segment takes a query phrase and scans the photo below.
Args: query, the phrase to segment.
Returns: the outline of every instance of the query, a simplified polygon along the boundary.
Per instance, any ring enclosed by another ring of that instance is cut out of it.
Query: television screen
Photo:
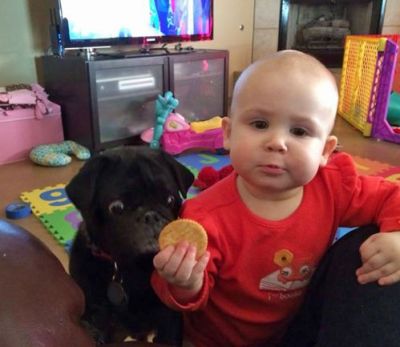
[[[213,0],[58,0],[61,26],[61,33],[65,47],[87,47],[137,43],[138,44],[176,42],[183,41],[209,40],[213,38]]]

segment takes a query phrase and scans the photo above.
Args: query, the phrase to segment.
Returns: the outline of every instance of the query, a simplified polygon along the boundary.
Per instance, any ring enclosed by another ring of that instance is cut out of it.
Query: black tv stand
[[[44,86],[52,101],[60,105],[63,112],[63,126],[65,138],[75,141],[95,151],[99,151],[112,146],[139,143],[141,132],[154,126],[155,101],[159,95],[170,90],[179,101],[179,105],[175,110],[189,121],[205,120],[215,116],[227,114],[228,66],[229,51],[197,49],[193,52],[186,49],[177,51],[170,47],[169,54],[164,50],[152,50],[148,53],[140,53],[136,47],[135,52],[131,52],[132,57],[128,59],[123,51],[108,54],[96,51],[96,55],[89,57],[73,55],[60,56],[45,56],[41,58]],[[121,55],[118,59],[115,54]]]

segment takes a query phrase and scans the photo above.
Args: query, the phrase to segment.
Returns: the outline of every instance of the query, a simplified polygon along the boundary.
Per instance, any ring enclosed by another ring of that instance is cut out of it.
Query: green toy
[[[33,148],[31,151],[29,156],[31,160],[37,164],[44,166],[50,166],[55,167],[64,166],[68,164],[72,161],[71,155],[73,154],[76,158],[81,160],[85,160],[90,158],[90,151],[85,147],[76,143],[76,142],[68,140],[57,144],[40,145]]]
[[[388,122],[392,125],[396,126],[400,126],[400,94],[393,91],[390,96],[388,109],[387,118]]]

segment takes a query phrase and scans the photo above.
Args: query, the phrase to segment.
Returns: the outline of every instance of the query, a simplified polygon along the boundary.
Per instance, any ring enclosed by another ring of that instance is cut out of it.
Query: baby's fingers
[[[360,284],[364,284],[376,281],[380,284],[381,284],[380,279],[386,278],[392,276],[396,271],[395,267],[393,263],[388,263],[375,269],[365,273],[360,273],[362,274],[357,273],[357,277],[358,281]],[[386,283],[386,280],[382,281]],[[387,281],[389,282],[389,278]]]
[[[207,250],[199,259],[197,263],[193,269],[193,276],[203,276],[203,274],[207,266],[208,262],[210,258],[210,254]]]
[[[209,252],[207,252],[200,258],[196,261],[195,257],[196,255],[196,247],[190,246],[184,260],[181,265],[175,276],[176,284],[182,287],[192,288],[194,285],[203,279],[205,269],[207,265],[209,258]]]
[[[189,246],[185,255],[180,264],[180,265],[175,274],[175,284],[181,286],[186,286],[191,284],[190,280],[192,276],[193,270],[196,263],[195,257],[196,255],[196,248],[193,246]]]
[[[182,262],[187,252],[189,245],[186,241],[184,241],[175,246],[174,250],[171,255],[168,261],[165,265],[161,271],[167,276],[175,276],[176,273],[181,265]]]
[[[399,270],[387,276],[381,277],[378,281],[379,284],[383,286],[390,285],[396,283],[400,281],[400,270]]]
[[[380,268],[386,264],[387,262],[385,258],[379,253],[372,255],[369,259],[363,261],[363,263],[361,267],[356,270],[356,275],[358,276],[367,274],[372,272]]]
[[[155,256],[153,259],[153,264],[155,269],[159,271],[161,271],[169,260],[171,256],[175,250],[175,247],[173,246],[169,246],[155,255]]]

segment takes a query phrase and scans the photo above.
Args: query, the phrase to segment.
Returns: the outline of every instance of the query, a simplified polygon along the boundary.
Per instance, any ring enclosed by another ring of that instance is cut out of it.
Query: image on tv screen
[[[211,8],[213,0],[61,0],[61,4],[63,20],[68,23],[69,40],[88,40],[114,38],[129,38],[155,36],[189,36],[193,35],[210,36],[212,32],[212,13]]]

